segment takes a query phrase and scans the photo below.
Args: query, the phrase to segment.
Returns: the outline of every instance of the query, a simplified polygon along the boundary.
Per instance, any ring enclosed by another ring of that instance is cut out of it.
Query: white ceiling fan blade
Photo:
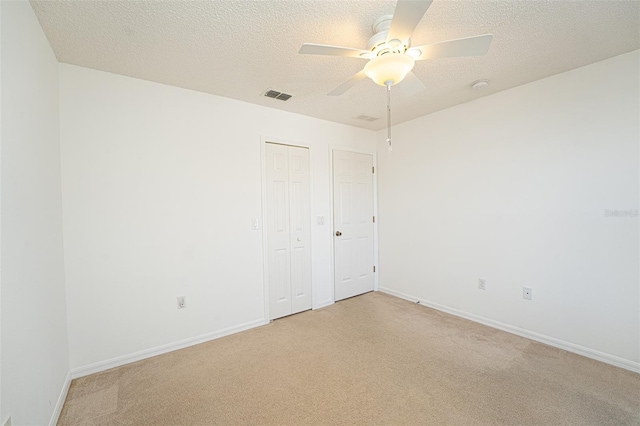
[[[341,95],[360,81],[367,77],[364,71],[364,69],[343,83],[332,91],[327,94],[330,96],[337,96]]]
[[[415,58],[415,60],[422,60],[449,57],[457,57],[480,56],[486,54],[493,38],[493,34],[487,34],[476,36],[434,43],[411,48],[406,52]],[[418,56],[418,50],[420,53]]]
[[[427,90],[423,84],[417,76],[413,72],[409,72],[402,82],[400,84],[400,88],[406,96],[412,96],[425,90]]]
[[[398,0],[388,34],[387,41],[396,39],[405,42],[410,38],[415,28],[423,17],[433,0]]]
[[[301,54],[306,54],[323,55],[347,57],[354,57],[358,58],[369,59],[371,52],[365,50],[359,49],[335,46],[316,44],[304,43],[298,52]]]

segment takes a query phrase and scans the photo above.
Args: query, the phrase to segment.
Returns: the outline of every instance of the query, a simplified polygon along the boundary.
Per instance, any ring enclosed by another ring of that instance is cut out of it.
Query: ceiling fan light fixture
[[[415,62],[411,56],[404,54],[386,54],[370,60],[364,68],[364,73],[377,84],[381,86],[386,86],[390,81],[392,86],[402,81],[414,66]]]

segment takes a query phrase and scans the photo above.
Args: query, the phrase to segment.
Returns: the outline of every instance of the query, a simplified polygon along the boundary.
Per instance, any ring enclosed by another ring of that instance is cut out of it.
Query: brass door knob
[[[339,231],[336,231],[335,235],[337,236],[341,236],[343,234]]]

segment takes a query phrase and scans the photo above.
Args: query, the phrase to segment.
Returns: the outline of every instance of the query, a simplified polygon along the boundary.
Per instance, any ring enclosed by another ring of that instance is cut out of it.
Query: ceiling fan
[[[369,60],[364,69],[327,94],[335,97],[342,94],[360,81],[368,77],[381,86],[397,85],[406,77],[411,86],[410,91],[414,92],[425,89],[423,85],[411,71],[416,61],[448,57],[480,56],[486,54],[493,36],[489,34],[433,43],[411,48],[411,35],[431,4],[433,0],[398,0],[393,15],[385,15],[375,21],[372,27],[374,34],[367,43],[366,50],[362,49],[307,43],[303,44],[298,53],[360,58]]]
[[[390,88],[404,80],[403,91],[410,96],[425,89],[423,83],[411,72],[416,61],[448,57],[480,56],[486,54],[493,36],[489,34],[433,43],[415,47],[411,47],[411,35],[431,4],[433,0],[398,0],[393,15],[385,15],[375,21],[372,27],[374,34],[367,43],[366,50],[362,49],[307,43],[303,44],[298,53],[359,58],[369,60],[364,68],[332,91],[327,94],[333,96],[341,95],[360,81],[369,76],[376,84],[387,87],[387,112],[389,149],[391,148],[390,125]]]

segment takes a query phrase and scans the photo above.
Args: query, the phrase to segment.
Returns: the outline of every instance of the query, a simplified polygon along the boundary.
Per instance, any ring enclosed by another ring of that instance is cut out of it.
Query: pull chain
[[[390,98],[390,94],[392,82],[388,81],[387,83],[386,81],[387,91],[387,124],[388,136],[386,140],[388,144],[388,152],[392,152],[391,135],[391,117]]]

